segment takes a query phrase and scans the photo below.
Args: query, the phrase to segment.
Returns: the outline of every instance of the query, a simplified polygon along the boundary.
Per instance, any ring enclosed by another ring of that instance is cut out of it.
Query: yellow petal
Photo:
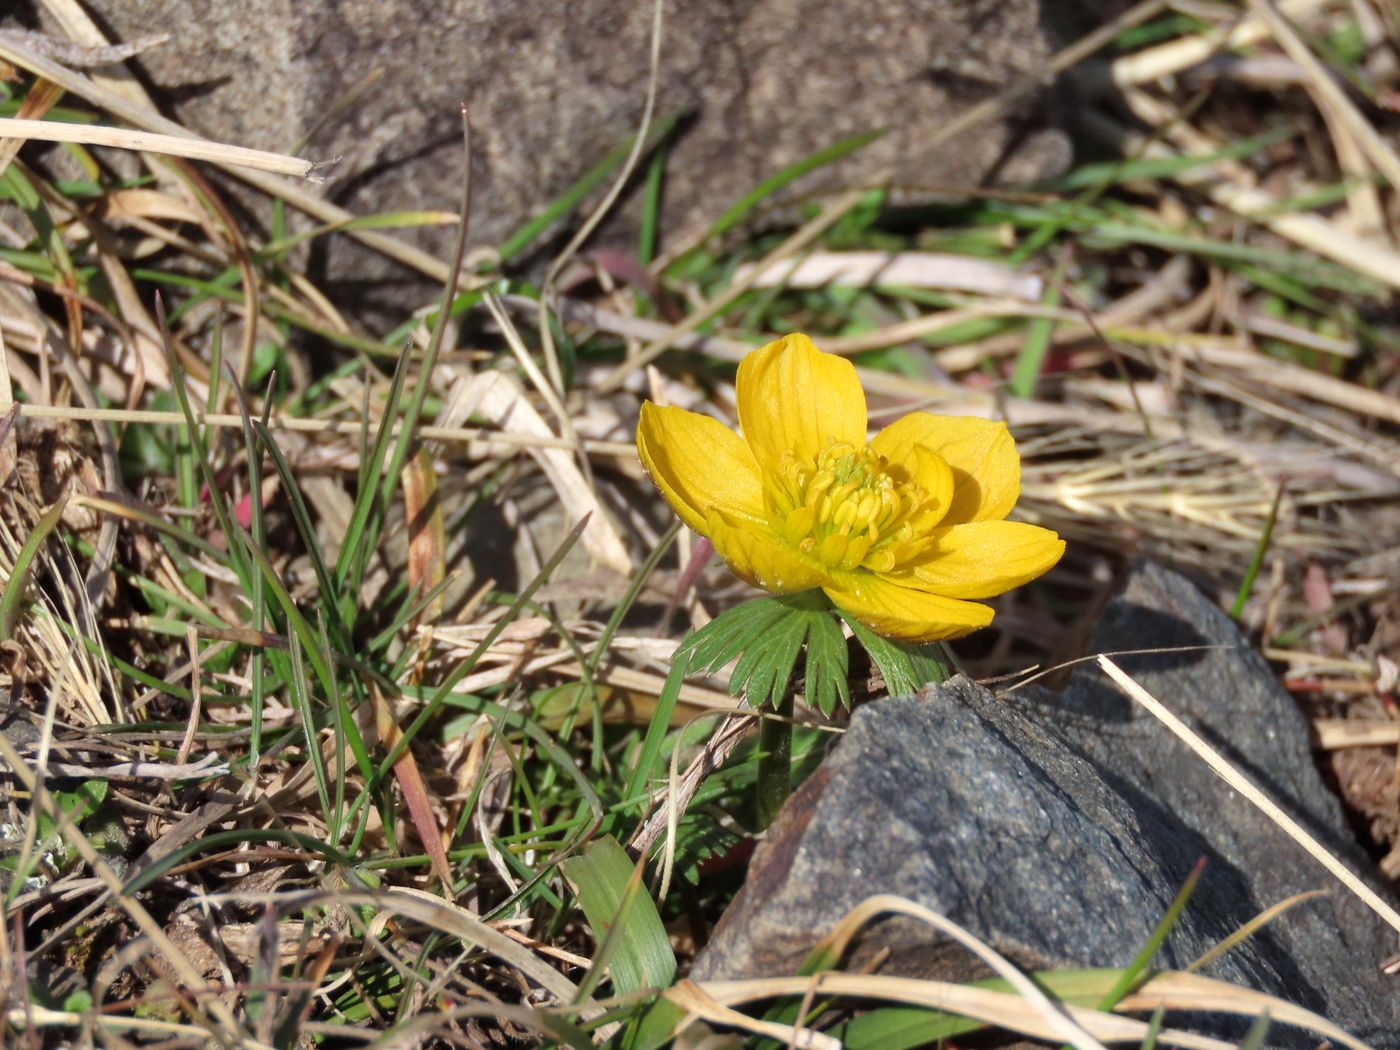
[[[908,642],[921,643],[959,637],[990,624],[994,611],[988,606],[938,595],[906,586],[867,572],[853,572],[837,577],[823,588],[832,602],[879,634]]]
[[[922,530],[936,525],[948,515],[956,489],[956,480],[951,466],[942,456],[922,445],[915,445],[912,450],[914,454],[907,465],[913,481],[925,490],[926,509],[915,524]]]
[[[717,509],[712,509],[702,531],[710,538],[717,552],[734,573],[751,584],[773,593],[793,593],[821,586],[828,579],[823,572],[807,563],[794,551],[764,527],[758,527],[730,518]]]
[[[643,403],[637,433],[638,454],[651,479],[682,520],[693,529],[705,534],[707,517],[712,508],[721,508],[733,517],[758,521],[764,517],[762,489],[756,464],[747,444],[732,430],[713,418],[675,407]]]
[[[912,565],[899,567],[908,570],[918,587],[946,597],[968,599],[986,598],[1001,594],[1040,575],[1056,564],[1064,552],[1065,544],[1053,531],[1024,523],[1000,521],[983,521],[932,530],[932,547]]]
[[[806,335],[789,335],[747,355],[738,367],[736,397],[742,431],[761,467],[768,472],[776,469],[786,451],[805,461],[811,462],[831,439],[859,449],[865,446],[867,422],[865,396],[852,364],[843,358],[821,353]]]
[[[940,455],[952,469],[955,485],[951,508],[943,520],[949,524],[1002,519],[1012,508],[1020,494],[1020,459],[1006,424],[974,417],[942,416],[924,412],[915,412],[905,416],[883,429],[870,443],[874,450],[894,462],[907,462],[912,446],[920,445]]]

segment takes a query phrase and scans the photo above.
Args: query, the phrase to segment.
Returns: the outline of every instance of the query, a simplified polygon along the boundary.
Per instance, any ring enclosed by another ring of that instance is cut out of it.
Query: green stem
[[[757,819],[759,830],[768,829],[791,792],[792,720],[794,708],[794,693],[789,689],[771,712],[777,717],[761,719],[759,735],[760,755],[757,772]]]

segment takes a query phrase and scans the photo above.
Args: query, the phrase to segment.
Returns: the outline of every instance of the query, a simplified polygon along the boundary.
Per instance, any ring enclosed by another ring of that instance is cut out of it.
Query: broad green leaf
[[[640,877],[642,871],[610,835],[587,844],[580,855],[564,860],[560,866],[576,893],[600,948],[590,976],[595,984],[604,966],[608,967],[615,992],[624,995],[669,986],[676,976],[676,962],[662,920]]]
[[[887,692],[891,696],[905,696],[914,694],[928,684],[945,681],[948,677],[948,672],[934,645],[912,646],[881,637],[868,629],[857,620],[843,613],[842,617],[851,628],[857,640],[866,650],[884,678]]]

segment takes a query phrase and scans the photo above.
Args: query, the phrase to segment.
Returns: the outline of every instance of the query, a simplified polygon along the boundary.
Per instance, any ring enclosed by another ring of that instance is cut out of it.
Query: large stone
[[[1400,1047],[1400,996],[1377,966],[1395,950],[1395,935],[1285,836],[1090,666],[1078,672],[1063,694],[1024,691],[1002,699],[961,678],[916,697],[880,701],[857,712],[844,739],[784,810],[755,857],[749,879],[694,968],[700,978],[792,973],[815,942],[855,904],[874,893],[894,893],[925,905],[966,927],[1025,967],[1123,966],[1135,956],[1200,857],[1207,871],[1156,964],[1181,968],[1274,903],[1319,886],[1329,895],[1295,907],[1207,969],[1209,975],[1271,993],[1321,1013],[1378,1047]],[[1091,652],[1206,644],[1229,647],[1118,660],[1136,679],[1190,722],[1384,894],[1311,759],[1304,720],[1261,658],[1247,647],[1231,622],[1184,580],[1154,565],[1136,568],[1124,593],[1107,607]],[[886,971],[956,980],[981,975],[966,953],[924,928],[902,920],[874,926],[859,944],[855,964],[882,947],[893,951]],[[1277,1029],[1270,1045],[1313,1045],[1315,1040]]]
[[[139,65],[176,118],[213,139],[281,151],[312,133],[306,156],[342,158],[325,191],[357,212],[458,207],[461,163],[459,101],[470,105],[474,127],[474,244],[497,244],[636,130],[644,103],[653,6],[648,0],[447,0],[434,4],[321,0],[91,0],[85,5],[114,37],[129,41],[164,31],[171,41],[140,56]],[[792,188],[798,194],[850,181],[891,162],[902,184],[931,189],[975,185],[989,176],[1023,177],[1064,160],[1061,139],[1023,140],[1016,118],[988,123],[930,153],[924,144],[950,117],[1041,66],[1055,43],[1043,22],[1042,0],[668,0],[657,115],[689,114],[667,165],[665,222],[674,230],[712,219],[762,178],[849,135],[883,127],[890,133],[855,157]],[[375,71],[383,75],[348,110],[332,116],[331,109]],[[449,235],[439,229],[404,234],[446,253]]]

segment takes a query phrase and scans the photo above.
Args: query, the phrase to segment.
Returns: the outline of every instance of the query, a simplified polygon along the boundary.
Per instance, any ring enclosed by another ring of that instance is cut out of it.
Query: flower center
[[[831,440],[812,462],[786,451],[776,476],[769,476],[767,490],[771,525],[795,548],[830,569],[851,570],[862,566],[875,571],[889,571],[909,553],[909,543],[918,539],[917,521],[931,508],[927,492],[910,477],[908,470],[869,449]]]

